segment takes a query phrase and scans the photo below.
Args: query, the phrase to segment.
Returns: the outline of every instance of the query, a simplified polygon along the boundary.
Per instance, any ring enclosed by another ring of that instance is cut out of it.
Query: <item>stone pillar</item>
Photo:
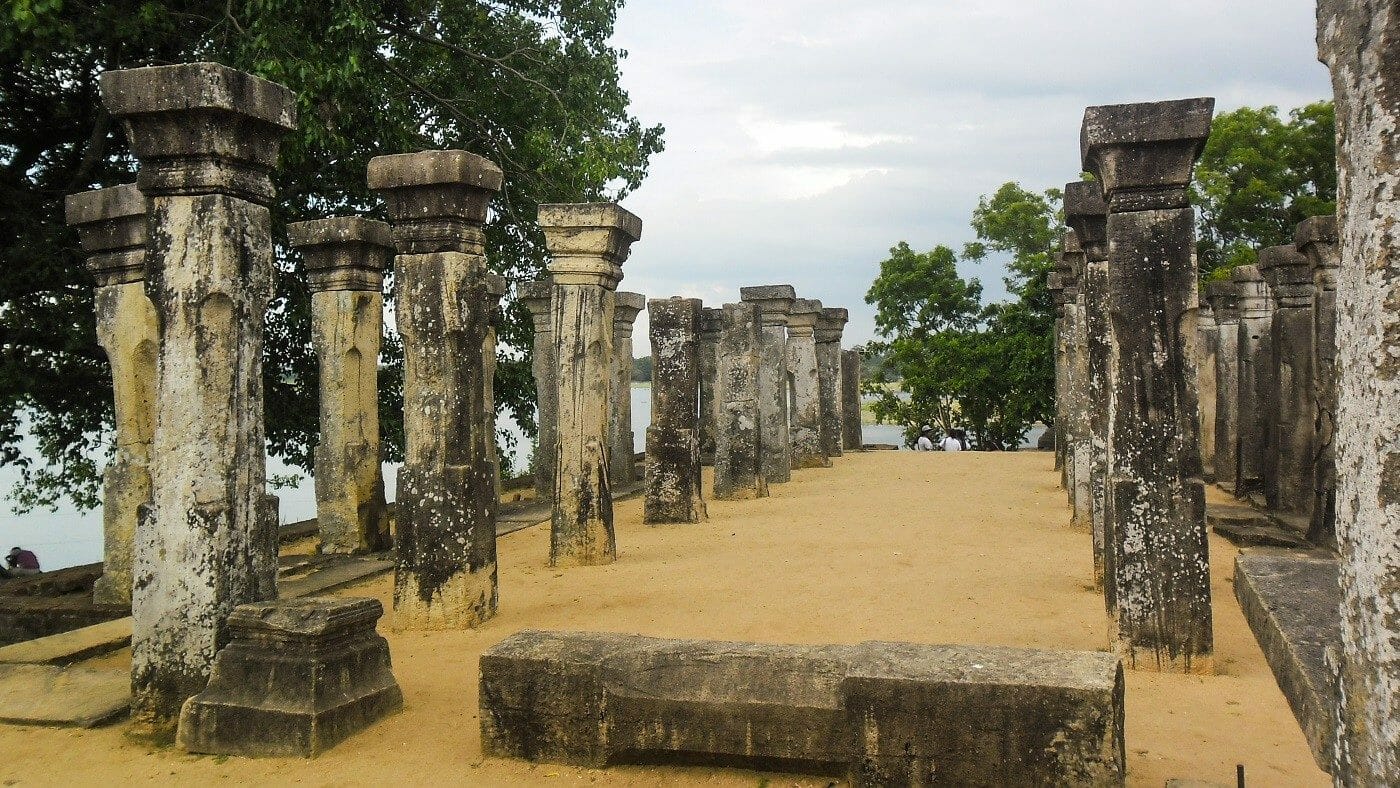
[[[1202,298],[1198,307],[1195,324],[1197,383],[1200,433],[1199,444],[1201,455],[1203,481],[1212,483],[1216,480],[1215,461],[1215,450],[1216,406],[1218,395],[1217,373],[1219,349],[1219,330],[1214,312],[1207,298]]]
[[[741,299],[757,306],[762,324],[758,394],[760,407],[760,446],[762,454],[762,472],[768,484],[788,482],[791,478],[792,452],[789,423],[787,368],[787,315],[795,299],[795,291],[791,285],[768,285],[741,288]]]
[[[554,327],[554,355],[558,378],[557,423],[550,566],[606,564],[616,560],[607,436],[610,396],[615,374],[612,346],[615,290],[632,243],[641,238],[641,219],[613,203],[540,205],[539,218],[552,259],[549,270],[553,284],[551,323]]]
[[[718,364],[717,353],[722,309],[702,307],[700,319],[697,344],[699,397],[698,436],[701,465],[713,465],[715,448],[716,415],[715,380]]]
[[[70,195],[66,202],[67,223],[77,229],[88,266],[96,281],[94,297],[98,341],[106,353],[111,370],[114,399],[114,456],[103,475],[103,574],[94,584],[93,599],[98,604],[131,604],[133,550],[140,508],[151,500],[150,449],[155,423],[158,339],[158,317],[145,291],[146,201],[134,183]]]
[[[1089,433],[1087,336],[1081,280],[1085,265],[1085,254],[1073,230],[1064,234],[1062,245],[1062,260],[1065,267],[1061,278],[1064,317],[1063,321],[1066,373],[1064,426],[1065,448],[1064,464],[1066,485],[1072,512],[1071,526],[1091,528],[1092,516],[1089,472],[1090,458]]]
[[[795,299],[788,315],[787,367],[792,387],[791,417],[792,468],[830,467],[831,462],[823,451],[820,435],[821,414],[815,334],[816,325],[822,309],[821,302],[813,299]]]
[[[739,500],[767,497],[768,490],[762,467],[759,385],[762,326],[759,309],[755,304],[741,302],[722,306],[720,321],[721,325],[717,357],[718,363],[715,387],[716,407],[716,451],[714,469],[714,497],[719,500]]]
[[[535,478],[535,491],[537,500],[552,500],[554,489],[554,446],[557,439],[557,405],[558,397],[557,368],[554,358],[554,339],[551,320],[551,283],[545,280],[522,283],[519,292],[520,301],[531,314],[534,330],[531,360],[537,396],[537,435],[535,452],[532,461]]]
[[[632,428],[631,388],[633,368],[633,328],[636,317],[647,305],[644,294],[618,291],[614,295],[613,347],[615,374],[610,405],[609,433],[610,459],[610,482],[615,488],[637,481],[635,466],[635,438]]]
[[[1257,267],[1249,265],[1236,267],[1231,274],[1238,298],[1239,312],[1237,344],[1238,360],[1238,440],[1236,452],[1235,495],[1241,499],[1262,490],[1267,447],[1268,401],[1267,394],[1270,389],[1269,360],[1271,356],[1270,345],[1271,302],[1266,284]]]
[[[860,389],[862,373],[861,353],[857,350],[843,350],[841,354],[841,374],[840,378],[842,411],[842,439],[844,451],[860,451],[863,446],[861,400]]]
[[[159,317],[155,426],[150,447],[152,500],[142,511],[135,547],[132,656],[133,716],[138,729],[153,733],[173,727],[182,703],[205,686],[216,649],[225,642],[227,616],[238,605],[276,596],[277,517],[275,499],[266,495],[262,370],[264,312],[273,293],[273,252],[268,204],[275,198],[271,177],[282,135],[295,127],[295,99],[288,89],[217,64],[197,63],[107,72],[100,79],[106,108],[123,123],[131,150],[141,163],[138,184],[146,198],[148,239],[146,291]]]
[[[841,342],[844,326],[848,321],[848,311],[843,308],[822,308],[815,332],[821,417],[819,434],[822,451],[828,458],[842,455],[844,413],[842,409],[841,388],[842,353]]]
[[[698,299],[672,298],[647,302],[653,363],[651,424],[646,432],[646,483],[644,523],[693,523],[706,519],[706,511],[702,496],[699,451],[699,333],[702,306]]]
[[[1295,246],[1309,258],[1314,291],[1312,317],[1315,462],[1313,484],[1313,500],[1308,540],[1317,545],[1336,549],[1336,499],[1335,445],[1336,375],[1337,273],[1340,263],[1337,251],[1336,219],[1332,215],[1308,218],[1298,225],[1295,235]]]
[[[497,368],[497,346],[498,338],[494,324],[500,315],[500,300],[508,290],[508,283],[504,276],[488,272],[486,276],[484,308],[487,316],[486,332],[482,347],[483,365],[482,385],[483,397],[483,431],[490,462],[495,495],[499,501],[502,491],[502,484],[496,426],[497,420],[497,409],[494,394],[494,385]]]
[[[1065,463],[1066,441],[1064,432],[1067,421],[1068,387],[1068,371],[1065,323],[1065,296],[1061,261],[1057,261],[1056,268],[1047,274],[1047,285],[1055,310],[1052,340],[1054,351],[1055,392],[1054,405],[1054,423],[1052,427],[1054,438],[1054,469],[1060,472],[1060,483],[1062,488],[1068,489],[1068,470]]]
[[[1081,133],[1082,163],[1101,182],[1108,205],[1108,302],[1113,340],[1108,493],[1112,498],[1115,601],[1110,630],[1117,650],[1134,667],[1191,672],[1209,671],[1213,644],[1208,549],[1198,439],[1196,379],[1190,316],[1197,306],[1197,273],[1194,261],[1194,214],[1186,197],[1193,167],[1209,132],[1214,101],[1209,98],[1087,108]]]
[[[391,537],[381,469],[377,377],[383,315],[382,274],[393,253],[393,235],[387,223],[357,217],[336,217],[288,225],[289,245],[302,251],[311,300],[313,345],[318,359],[320,387],[319,417],[320,435],[314,454],[314,474],[321,553],[365,553],[389,549]]]
[[[495,524],[498,505],[490,448],[495,436],[485,434],[484,366],[483,349],[489,327],[489,289],[483,230],[489,202],[502,185],[502,172],[493,162],[461,150],[434,150],[376,157],[369,162],[368,185],[385,199],[397,249],[395,301],[398,330],[403,337],[405,461],[397,476],[397,521],[393,627],[398,630],[476,627],[495,615],[497,608],[497,574]]]
[[[1214,437],[1215,441],[1214,462],[1216,484],[1233,493],[1237,468],[1239,388],[1239,328],[1240,316],[1238,288],[1232,281],[1216,281],[1207,285],[1207,297],[1211,305],[1217,328],[1215,379],[1216,395]]]
[[[1076,181],[1065,185],[1064,210],[1066,222],[1073,230],[1085,259],[1078,290],[1083,307],[1087,389],[1086,397],[1089,491],[1095,585],[1104,591],[1106,610],[1116,611],[1115,585],[1112,581],[1112,551],[1106,547],[1113,543],[1111,503],[1106,493],[1109,462],[1108,414],[1111,407],[1113,346],[1108,303],[1107,210],[1098,181]]]
[[[1307,257],[1290,244],[1266,248],[1259,252],[1258,265],[1269,286],[1273,306],[1270,328],[1270,375],[1272,384],[1268,409],[1269,451],[1266,498],[1271,508],[1279,511],[1309,515],[1313,497],[1314,421],[1312,362],[1312,273]]]
[[[1338,184],[1337,197],[1340,266],[1337,275],[1335,466],[1337,470],[1336,515],[1342,596],[1341,727],[1334,779],[1338,785],[1379,785],[1392,783],[1400,773],[1400,559],[1400,361],[1396,357],[1400,326],[1400,165],[1395,152],[1395,134],[1400,122],[1400,18],[1394,3],[1320,0],[1317,13],[1319,55],[1331,71],[1336,107]]]

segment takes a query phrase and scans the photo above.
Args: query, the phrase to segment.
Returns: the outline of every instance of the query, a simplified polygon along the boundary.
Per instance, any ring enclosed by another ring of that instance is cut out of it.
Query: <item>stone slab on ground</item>
[[[0,723],[55,726],[91,727],[115,720],[125,714],[130,704],[130,675],[128,671],[109,669],[102,670],[73,666],[0,664]]]
[[[1318,766],[1325,771],[1331,769],[1336,698],[1331,671],[1326,667],[1326,650],[1341,647],[1339,609],[1341,600],[1337,558],[1326,552],[1256,548],[1242,551],[1235,563],[1235,594],[1247,620],[1309,744]]]
[[[485,754],[598,767],[627,763],[702,763],[845,776],[854,785],[924,785],[934,783],[992,785],[1121,785],[1124,777],[1123,674],[1118,659],[1107,653],[877,642],[822,646],[663,639],[612,633],[524,631],[484,652],[480,661],[482,746]]]
[[[1207,506],[1206,519],[1214,532],[1240,547],[1254,547],[1258,546],[1308,549],[1312,547],[1301,534],[1291,528],[1282,526],[1268,515],[1250,506],[1239,504],[1226,504],[1212,503]]]
[[[65,665],[125,647],[130,643],[132,631],[131,617],[127,616],[49,636],[14,644],[0,648],[0,663]]]

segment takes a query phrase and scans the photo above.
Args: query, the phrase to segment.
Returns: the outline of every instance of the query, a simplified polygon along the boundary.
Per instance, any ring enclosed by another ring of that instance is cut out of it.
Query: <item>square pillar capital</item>
[[[1210,132],[1214,98],[1194,98],[1170,101],[1086,107],[1081,128],[1081,164],[1100,182],[1111,213],[1187,207],[1187,192],[1194,165]]]
[[[65,202],[67,224],[77,230],[83,251],[87,257],[87,266],[94,276],[99,287],[141,282],[145,275],[145,251],[147,239],[145,198],[134,183],[68,195]]]
[[[503,186],[503,173],[497,165],[486,158],[461,150],[429,150],[420,152],[379,156],[370,160],[367,171],[368,186],[384,198],[393,227],[395,241],[400,254],[418,254],[454,251],[480,255],[484,253],[483,227],[491,198]]]
[[[289,245],[302,251],[309,289],[313,292],[344,290],[379,291],[382,287],[384,269],[394,253],[392,229],[387,223],[358,216],[344,216],[298,222],[287,226]]]

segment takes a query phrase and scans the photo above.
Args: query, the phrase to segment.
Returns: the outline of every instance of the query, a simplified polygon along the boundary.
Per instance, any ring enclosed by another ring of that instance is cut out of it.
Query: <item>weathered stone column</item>
[[[1108,301],[1113,341],[1108,494],[1112,497],[1115,600],[1110,626],[1116,649],[1134,667],[1192,672],[1209,671],[1213,644],[1207,536],[1197,425],[1196,378],[1189,315],[1197,306],[1193,211],[1186,196],[1194,163],[1210,130],[1213,98],[1087,108],[1081,134],[1082,163],[1101,182],[1108,205]]]
[[[531,361],[537,396],[537,432],[535,452],[532,461],[535,477],[536,500],[551,500],[554,492],[554,445],[557,438],[557,400],[558,396],[557,369],[554,359],[554,339],[551,319],[551,283],[545,279],[521,284],[518,298],[531,315],[534,328]]]
[[[822,309],[821,302],[813,299],[795,299],[788,315],[787,367],[792,387],[791,418],[792,468],[830,467],[830,461],[823,451],[820,435],[821,414],[815,334],[816,325]]]
[[[702,305],[699,299],[672,298],[648,301],[649,328],[653,362],[651,411],[652,417],[646,435],[646,483],[644,523],[694,523],[705,519],[707,513],[702,496],[698,437],[699,429],[699,333]]]
[[[1259,267],[1268,284],[1273,302],[1270,330],[1272,390],[1268,409],[1270,458],[1265,493],[1270,507],[1280,511],[1309,515],[1313,497],[1314,421],[1312,362],[1312,273],[1308,258],[1290,245],[1263,248],[1259,254]]]
[[[486,313],[486,331],[482,346],[483,368],[482,380],[483,402],[482,410],[484,435],[490,463],[495,495],[499,501],[502,491],[499,452],[496,437],[497,410],[494,394],[494,385],[497,366],[497,334],[494,324],[500,315],[500,300],[508,290],[508,283],[504,276],[488,272],[486,275],[484,309]]]
[[[618,291],[614,294],[613,349],[615,365],[615,375],[610,404],[609,433],[610,457],[610,482],[614,488],[637,481],[635,467],[635,438],[632,428],[631,388],[633,368],[633,328],[637,315],[647,306],[644,294]]]
[[[461,150],[432,150],[376,157],[369,162],[368,185],[385,199],[398,253],[395,262],[397,327],[403,339],[405,461],[397,476],[397,521],[393,627],[400,630],[475,627],[494,616],[497,609],[496,515],[498,504],[489,447],[495,436],[485,434],[484,365],[482,350],[489,327],[489,289],[483,230],[489,202],[502,185],[502,172],[493,162]]]
[[[1061,278],[1064,317],[1063,322],[1066,372],[1065,381],[1065,481],[1072,512],[1071,526],[1090,528],[1092,521],[1090,480],[1089,476],[1090,454],[1089,437],[1087,331],[1084,313],[1084,300],[1081,290],[1081,278],[1086,264],[1085,256],[1075,232],[1071,230],[1063,235],[1062,260],[1065,267]]]
[[[1337,472],[1336,515],[1342,596],[1341,725],[1334,779],[1338,785],[1379,785],[1393,783],[1400,774],[1400,559],[1400,365],[1396,348],[1400,328],[1400,165],[1394,148],[1400,117],[1400,13],[1393,2],[1320,0],[1317,13],[1319,55],[1331,71],[1335,97],[1337,131],[1339,266],[1337,277],[1335,468]]]
[[[716,414],[715,381],[718,365],[717,354],[722,310],[717,308],[702,308],[698,332],[697,354],[699,367],[698,379],[699,391],[698,441],[701,465],[713,465],[715,448]]]
[[[1267,447],[1268,393],[1271,387],[1269,369],[1271,346],[1269,337],[1271,317],[1270,299],[1267,286],[1257,267],[1249,265],[1236,267],[1231,274],[1238,298],[1239,312],[1237,344],[1238,358],[1238,443],[1236,452],[1235,495],[1241,499],[1262,490]]]
[[[150,447],[154,430],[158,317],[145,291],[146,223],[146,200],[134,183],[70,195],[66,201],[67,223],[77,229],[89,269],[97,282],[94,295],[97,337],[109,360],[114,396],[114,456],[103,475],[103,573],[94,584],[93,601],[103,604],[129,604],[131,600],[133,549],[140,507],[151,500]]]
[[[861,353],[857,350],[842,350],[841,355],[842,370],[840,376],[842,412],[842,439],[844,451],[860,451],[863,446],[861,400],[860,389],[862,372]]]
[[[226,616],[238,605],[275,597],[277,500],[266,495],[262,370],[264,312],[273,293],[273,253],[268,205],[275,196],[271,180],[282,135],[295,127],[295,99],[288,89],[214,63],[198,63],[108,72],[101,76],[102,98],[109,112],[122,121],[130,147],[140,162],[139,185],[146,198],[148,240],[146,291],[159,317],[155,427],[150,451],[152,495],[138,525],[135,551],[132,658],[133,716],[138,729],[153,733],[174,726],[182,702],[205,686],[216,649],[224,642]]]
[[[1217,324],[1216,367],[1216,396],[1214,436],[1215,442],[1214,463],[1216,483],[1223,488],[1233,492],[1237,467],[1239,388],[1239,299],[1237,286],[1232,281],[1216,281],[1207,285],[1207,295]]]
[[[613,351],[614,291],[622,275],[621,266],[628,256],[631,244],[641,237],[641,219],[613,203],[540,205],[539,218],[553,262],[548,266],[553,285],[551,323],[554,328],[554,355],[558,377],[557,424],[550,565],[602,565],[616,560],[607,436],[610,396],[615,374]]]
[[[1054,436],[1054,468],[1060,472],[1061,488],[1068,489],[1068,470],[1065,460],[1067,446],[1065,432],[1067,422],[1068,390],[1068,362],[1065,323],[1065,292],[1061,262],[1057,261],[1056,268],[1047,274],[1047,287],[1056,311],[1052,337],[1054,352],[1055,391],[1053,432]]]
[[[741,288],[741,299],[758,307],[762,324],[758,394],[760,406],[760,446],[762,454],[762,472],[768,484],[788,482],[791,478],[792,460],[788,399],[787,361],[787,315],[795,299],[795,291],[791,285],[769,285]]]
[[[1116,611],[1115,586],[1111,581],[1113,552],[1106,547],[1113,543],[1111,504],[1106,492],[1109,457],[1108,415],[1111,405],[1111,382],[1113,347],[1108,301],[1107,207],[1098,182],[1076,181],[1065,185],[1064,208],[1066,224],[1072,228],[1086,259],[1079,289],[1083,307],[1087,385],[1086,406],[1088,417],[1086,426],[1089,450],[1088,474],[1095,585],[1104,591],[1106,610]]]
[[[841,341],[844,327],[849,318],[846,308],[827,308],[821,310],[815,331],[819,389],[820,415],[819,436],[823,454],[830,458],[842,455],[843,429],[843,414],[840,388],[841,384]]]
[[[1218,395],[1217,371],[1219,350],[1219,330],[1213,310],[1207,298],[1201,298],[1196,316],[1195,325],[1197,381],[1200,434],[1199,442],[1202,464],[1202,479],[1210,484],[1216,480],[1215,461],[1215,450],[1216,406]]]
[[[1315,544],[1336,549],[1336,486],[1335,453],[1336,367],[1338,350],[1336,341],[1337,303],[1336,297],[1337,273],[1340,263],[1337,251],[1336,219],[1332,216],[1319,216],[1303,220],[1296,229],[1295,246],[1309,258],[1314,290],[1312,317],[1315,462],[1313,484],[1313,499],[1308,540]]]
[[[759,386],[762,327],[759,309],[754,303],[725,304],[721,311],[721,328],[717,355],[718,365],[715,388],[717,428],[714,473],[714,497],[719,500],[742,500],[768,496],[768,490],[762,467]]]
[[[320,388],[319,418],[320,437],[313,457],[320,551],[324,553],[363,553],[389,549],[391,538],[381,469],[377,377],[383,316],[382,274],[393,253],[392,229],[385,223],[358,217],[335,217],[288,225],[289,244],[302,252],[311,297],[313,346],[318,357]]]

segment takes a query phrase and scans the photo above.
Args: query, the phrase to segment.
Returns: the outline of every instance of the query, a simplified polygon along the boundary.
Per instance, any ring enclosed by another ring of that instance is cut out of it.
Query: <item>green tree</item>
[[[62,199],[69,193],[133,180],[135,163],[99,98],[97,76],[107,69],[211,59],[287,85],[297,94],[301,126],[283,145],[273,229],[280,243],[288,222],[345,212],[378,214],[381,208],[365,186],[366,163],[374,155],[432,148],[461,148],[485,155],[505,170],[505,188],[494,201],[487,231],[489,265],[515,282],[537,277],[546,255],[534,220],[539,202],[621,198],[642,182],[651,156],[662,149],[662,127],[644,127],[631,115],[618,79],[620,52],[607,44],[621,0],[321,0],[111,0],[0,0],[0,267],[0,463],[19,466],[25,479],[12,495],[20,509],[69,497],[81,507],[98,503],[98,454],[111,423],[110,373],[94,336],[91,284],[62,216]],[[316,439],[317,373],[309,342],[309,301],[298,257],[279,243],[277,296],[267,314],[267,430],[270,452],[308,469]],[[496,399],[533,435],[533,382],[528,366],[532,324],[523,309],[511,303],[496,327],[503,345],[496,380]],[[382,362],[381,414],[388,460],[401,454],[401,350],[396,335],[387,332]],[[22,455],[19,442],[26,433],[38,443],[38,456]]]

